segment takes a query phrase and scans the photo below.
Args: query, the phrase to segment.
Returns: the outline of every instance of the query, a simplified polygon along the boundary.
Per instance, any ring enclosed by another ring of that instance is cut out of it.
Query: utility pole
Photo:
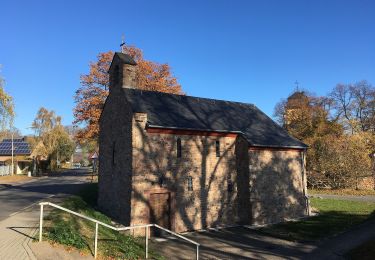
[[[14,174],[14,137],[13,126],[11,130],[12,131],[11,136],[11,157],[12,161],[11,166],[12,167],[11,172],[13,176]]]

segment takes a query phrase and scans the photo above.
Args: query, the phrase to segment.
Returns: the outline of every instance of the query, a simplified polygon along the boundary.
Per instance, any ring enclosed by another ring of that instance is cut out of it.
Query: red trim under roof
[[[235,138],[239,135],[238,133],[222,132],[209,131],[199,130],[174,129],[168,128],[156,127],[152,127],[148,126],[146,129],[146,132],[152,134],[163,134],[184,135],[191,135],[206,136],[227,137]],[[283,151],[302,151],[306,150],[304,148],[292,147],[279,147],[257,146],[253,146],[249,145],[249,150],[253,151],[262,150]]]
[[[165,134],[184,135],[191,135],[208,136],[227,137],[231,137],[235,138],[239,134],[234,133],[220,132],[211,131],[191,130],[175,129],[161,128],[157,128],[147,127],[146,130],[147,133],[156,134]]]
[[[252,151],[262,151],[266,150],[273,151],[302,151],[306,150],[304,148],[286,147],[271,147],[253,146],[249,146],[249,150]]]

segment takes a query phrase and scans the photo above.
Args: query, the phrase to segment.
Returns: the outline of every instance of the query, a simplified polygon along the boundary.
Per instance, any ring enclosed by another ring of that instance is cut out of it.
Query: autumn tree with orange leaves
[[[84,124],[85,127],[77,131],[76,139],[82,143],[89,141],[96,141],[99,131],[99,120],[105,100],[108,95],[109,79],[108,71],[114,54],[114,52],[110,51],[109,52],[101,53],[97,56],[97,62],[90,62],[90,70],[88,74],[81,75],[81,86],[76,92],[74,97],[76,105],[74,109],[74,124]],[[124,51],[132,57],[137,63],[137,80],[139,89],[164,92],[182,95],[184,94],[176,78],[172,75],[170,66],[167,64],[161,64],[150,61],[144,59],[142,51],[134,46],[124,46]]]

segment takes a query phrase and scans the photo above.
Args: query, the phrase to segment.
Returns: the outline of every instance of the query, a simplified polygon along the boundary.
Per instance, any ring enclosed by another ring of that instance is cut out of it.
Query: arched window
[[[177,150],[177,158],[181,158],[182,153],[181,148],[182,150],[181,144],[181,140],[179,137],[176,142]]]
[[[113,76],[113,82],[115,86],[119,81],[120,76],[119,73],[120,75],[120,70],[118,65],[116,65],[114,69]]]

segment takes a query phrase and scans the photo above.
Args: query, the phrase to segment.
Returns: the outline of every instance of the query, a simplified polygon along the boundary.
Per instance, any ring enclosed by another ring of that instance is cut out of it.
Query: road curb
[[[33,203],[26,207],[22,208],[22,209],[15,212],[9,215],[9,217],[12,217],[20,213],[21,213],[26,210],[33,207],[38,204],[44,200],[51,198],[55,196],[56,196],[56,194],[52,194],[54,195],[51,195],[45,198],[41,199],[38,201]]]

